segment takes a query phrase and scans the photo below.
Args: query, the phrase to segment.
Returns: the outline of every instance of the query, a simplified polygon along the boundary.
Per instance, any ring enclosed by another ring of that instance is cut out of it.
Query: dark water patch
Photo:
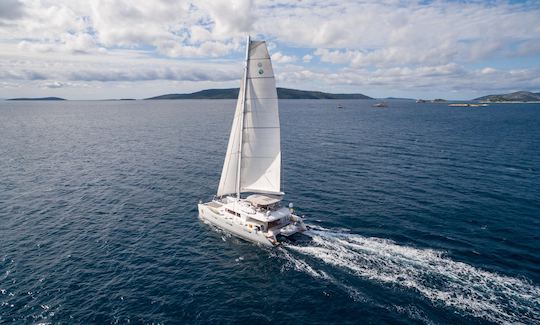
[[[316,228],[314,243],[268,251],[213,230],[197,221],[196,203],[214,195],[218,184],[235,101],[198,101],[156,102],[0,102],[0,323],[158,323],[199,322],[322,323],[391,323],[395,324],[512,323],[539,323],[540,245],[540,187],[540,133],[536,132],[540,121],[538,105],[499,105],[480,110],[466,110],[394,100],[387,110],[373,109],[370,102],[348,101],[345,110],[335,111],[335,101],[281,100],[283,180],[287,203],[291,200]]]

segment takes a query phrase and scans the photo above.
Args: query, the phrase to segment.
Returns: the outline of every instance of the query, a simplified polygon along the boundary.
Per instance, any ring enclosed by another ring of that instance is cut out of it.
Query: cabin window
[[[271,228],[280,224],[280,220],[282,219],[279,219],[268,223],[268,228]]]
[[[233,215],[240,217],[240,213],[235,212],[229,209],[226,209],[226,213],[227,212]]]

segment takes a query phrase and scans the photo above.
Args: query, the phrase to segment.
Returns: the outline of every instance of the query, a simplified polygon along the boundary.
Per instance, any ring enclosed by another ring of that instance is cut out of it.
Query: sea
[[[0,101],[0,322],[4,324],[377,324],[540,324],[540,104],[492,104],[488,107],[467,108],[402,100],[388,100],[388,108],[374,108],[374,100],[280,100],[283,205],[292,202],[298,214],[305,215],[312,241],[289,242],[275,249],[262,248],[209,227],[198,219],[197,202],[209,200],[216,193],[235,107],[235,100],[127,101]]]

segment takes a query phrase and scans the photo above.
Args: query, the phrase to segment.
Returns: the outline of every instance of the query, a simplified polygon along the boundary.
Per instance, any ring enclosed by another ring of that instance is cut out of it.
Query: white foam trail
[[[289,252],[282,248],[277,248],[280,254],[275,256],[285,259],[287,262],[282,269],[282,273],[286,269],[294,269],[294,270],[306,273],[315,278],[321,278],[329,281],[340,287],[348,293],[350,297],[357,301],[366,301],[368,300],[365,295],[355,288],[345,284],[338,281],[333,277],[329,275],[325,272],[321,270],[317,270],[311,266],[305,261],[297,257],[292,256]]]
[[[327,231],[331,232],[332,230],[328,228],[326,228],[322,226],[313,224],[310,224],[309,227],[309,229],[314,230]]]
[[[464,263],[451,260],[440,251],[398,245],[389,240],[365,237],[353,234],[320,230],[312,230],[313,242],[308,246],[287,245],[286,247],[301,254],[319,259],[325,263],[339,268],[359,277],[390,284],[395,284],[416,290],[433,302],[443,304],[467,312],[476,317],[480,317],[493,322],[519,324],[539,322],[540,318],[540,288],[524,280],[485,271]],[[316,270],[304,260],[288,255],[292,263],[299,263],[294,269],[305,271],[313,276],[318,275],[324,278],[333,279],[329,274]]]
[[[328,278],[328,275],[323,271],[318,271],[313,268],[307,263],[303,260],[299,258],[296,258],[290,255],[287,251],[283,249],[279,249],[282,255],[278,256],[283,258],[288,262],[283,266],[286,268],[291,268],[298,271],[304,272],[316,278]]]

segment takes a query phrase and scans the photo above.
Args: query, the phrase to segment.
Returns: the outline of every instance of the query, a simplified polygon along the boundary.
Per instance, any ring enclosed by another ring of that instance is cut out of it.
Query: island
[[[473,100],[484,102],[497,103],[502,103],[506,102],[515,103],[538,102],[540,101],[540,93],[535,93],[527,91],[518,91],[513,93],[503,94],[489,95],[480,97]]]
[[[359,93],[345,94],[340,94],[328,93],[317,91],[309,91],[285,88],[277,88],[278,99],[373,99],[370,97]],[[187,94],[169,94],[147,98],[145,100],[162,100],[185,99],[236,99],[238,96],[239,88],[229,88],[227,89],[209,89]]]
[[[396,97],[387,97],[382,99],[389,100],[402,100],[411,101],[416,100],[412,98]]]
[[[14,98],[8,99],[6,100],[15,101],[61,101],[66,100],[66,99],[58,97],[42,97],[40,98]]]

